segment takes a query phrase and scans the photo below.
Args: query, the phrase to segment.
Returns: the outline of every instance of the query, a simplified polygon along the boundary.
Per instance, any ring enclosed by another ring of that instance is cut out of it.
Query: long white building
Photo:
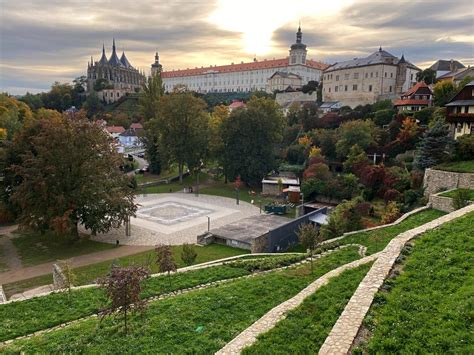
[[[312,80],[319,81],[323,71],[329,65],[316,61],[307,59],[307,49],[306,45],[302,43],[302,34],[300,26],[296,35],[296,43],[290,46],[289,57],[278,59],[258,61],[255,58],[253,62],[218,66],[214,66],[180,70],[162,71],[162,75],[165,91],[170,92],[177,86],[185,85],[188,90],[202,93],[217,92],[235,92],[268,91],[273,87],[266,82],[277,72],[286,73],[291,73],[301,77],[301,86]],[[158,57],[156,55],[155,62],[152,66],[152,73],[157,68],[161,68]]]

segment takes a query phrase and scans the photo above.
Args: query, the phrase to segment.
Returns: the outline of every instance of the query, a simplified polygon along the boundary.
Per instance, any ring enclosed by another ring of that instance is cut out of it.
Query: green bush
[[[283,256],[280,256],[249,260],[240,260],[225,264],[228,266],[246,270],[250,272],[270,270],[273,269],[291,265],[304,259],[308,256],[306,255],[287,255]]]
[[[465,189],[459,189],[454,192],[454,195],[452,199],[452,206],[455,210],[460,209],[468,205],[469,197],[470,199],[470,194],[469,190]]]
[[[474,158],[474,135],[468,134],[461,136],[457,138],[456,145],[455,154],[457,160],[473,160]]]

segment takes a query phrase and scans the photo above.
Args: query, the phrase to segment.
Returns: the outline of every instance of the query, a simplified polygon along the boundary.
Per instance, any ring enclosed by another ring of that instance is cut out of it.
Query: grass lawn
[[[150,174],[152,173],[139,174],[135,174],[135,177],[138,184],[146,183],[149,182],[153,182],[168,179],[173,177],[178,176],[178,171],[177,167],[171,167],[170,169],[163,171],[162,171],[160,175]]]
[[[455,190],[450,191],[440,194],[439,196],[445,197],[454,198],[456,194],[457,193],[461,191],[467,194],[467,199],[470,200],[474,200],[474,190],[470,189],[457,189]]]
[[[473,316],[474,284],[474,212],[427,232],[414,242],[414,248],[406,257],[401,274],[386,281],[385,291],[378,292],[364,324],[373,334],[368,343],[356,352],[373,353],[403,353],[408,354],[435,353],[474,354]]]
[[[309,297],[297,308],[289,313],[286,318],[278,323],[274,328],[258,337],[256,342],[251,346],[244,349],[242,354],[316,354],[356,289],[370,268],[371,264],[367,264],[354,269],[345,271],[337,277],[330,280],[328,284],[322,287]]]
[[[396,225],[370,231],[357,233],[344,238],[339,242],[342,244],[351,244],[353,243],[365,245],[367,248],[367,255],[375,253],[384,249],[391,239],[392,239],[399,234],[408,230],[429,222],[446,214],[446,213],[438,210],[430,209],[428,210],[424,210],[409,217],[400,223]]]
[[[130,317],[128,334],[124,334],[121,318],[106,318],[100,324],[98,319],[90,319],[72,326],[29,339],[16,341],[2,351],[11,352],[24,351],[28,353],[81,352],[98,353],[130,352],[137,353],[213,353],[219,349],[272,308],[298,293],[311,282],[334,268],[359,258],[356,248],[348,248],[329,255],[315,262],[315,269],[311,275],[309,264],[298,268],[268,273],[251,278],[239,280],[211,288],[196,291],[165,300],[152,302],[144,314]]]
[[[434,167],[434,169],[448,171],[464,173],[474,173],[474,160],[470,160],[468,161],[462,161],[445,163]]]
[[[31,266],[47,262],[66,259],[76,256],[114,248],[115,246],[111,244],[96,242],[85,238],[81,238],[77,241],[73,242],[60,236],[57,236],[52,233],[46,233],[42,235],[39,233],[26,233],[22,234],[17,234],[18,236],[11,239],[22,261],[23,266]]]
[[[181,184],[178,182],[173,182],[168,184],[164,184],[156,186],[139,187],[137,191],[138,194],[145,194],[166,193],[183,191],[183,187],[195,186],[196,183],[196,179],[195,175],[190,175],[183,178],[183,183]],[[200,184],[206,181],[210,178],[206,173],[200,172]]]
[[[117,263],[124,266],[133,264],[149,266],[153,273],[158,273],[158,268],[155,262],[156,257],[154,250],[144,252],[120,258],[115,260],[110,260],[73,269],[77,279],[76,285],[82,285],[92,283],[98,278],[106,275],[109,271],[113,262]],[[217,244],[212,244],[204,247],[194,247],[197,253],[196,264],[219,259],[249,253],[247,250],[239,249]],[[8,297],[14,294],[19,293],[32,288],[52,283],[52,275],[50,274],[21,281],[3,285],[5,292]],[[180,257],[182,250],[182,246],[171,246],[174,259],[179,268],[185,266]]]

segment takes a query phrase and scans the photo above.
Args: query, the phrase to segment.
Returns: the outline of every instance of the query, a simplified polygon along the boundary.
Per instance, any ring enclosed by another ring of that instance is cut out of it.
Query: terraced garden
[[[405,251],[405,261],[397,268],[402,271],[398,277],[396,272],[392,278],[386,281],[382,291],[377,294],[372,307],[365,321],[364,333],[371,335],[358,340],[363,343],[352,353],[448,353],[469,354],[474,352],[473,312],[474,288],[474,212],[445,224],[439,228],[425,233],[413,243],[413,248]]]

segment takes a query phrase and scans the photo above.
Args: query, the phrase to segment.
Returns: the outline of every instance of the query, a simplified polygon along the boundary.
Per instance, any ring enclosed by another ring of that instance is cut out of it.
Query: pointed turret
[[[130,69],[133,68],[133,67],[125,55],[124,51],[123,51],[121,56],[120,61],[125,67]]]
[[[108,63],[113,66],[121,66],[123,65],[118,57],[116,52],[115,39],[113,39],[112,53],[110,58],[108,62]]]
[[[404,54],[402,54],[402,56],[400,60],[399,59],[399,64],[407,63],[406,62],[406,61],[404,57]]]
[[[162,66],[159,62],[159,55],[157,51],[155,54],[155,61],[151,66],[151,74],[153,75],[157,72],[161,72],[162,70]]]
[[[105,52],[105,47],[103,43],[102,55],[100,61],[99,59],[99,64],[104,65],[108,63],[108,62]]]

